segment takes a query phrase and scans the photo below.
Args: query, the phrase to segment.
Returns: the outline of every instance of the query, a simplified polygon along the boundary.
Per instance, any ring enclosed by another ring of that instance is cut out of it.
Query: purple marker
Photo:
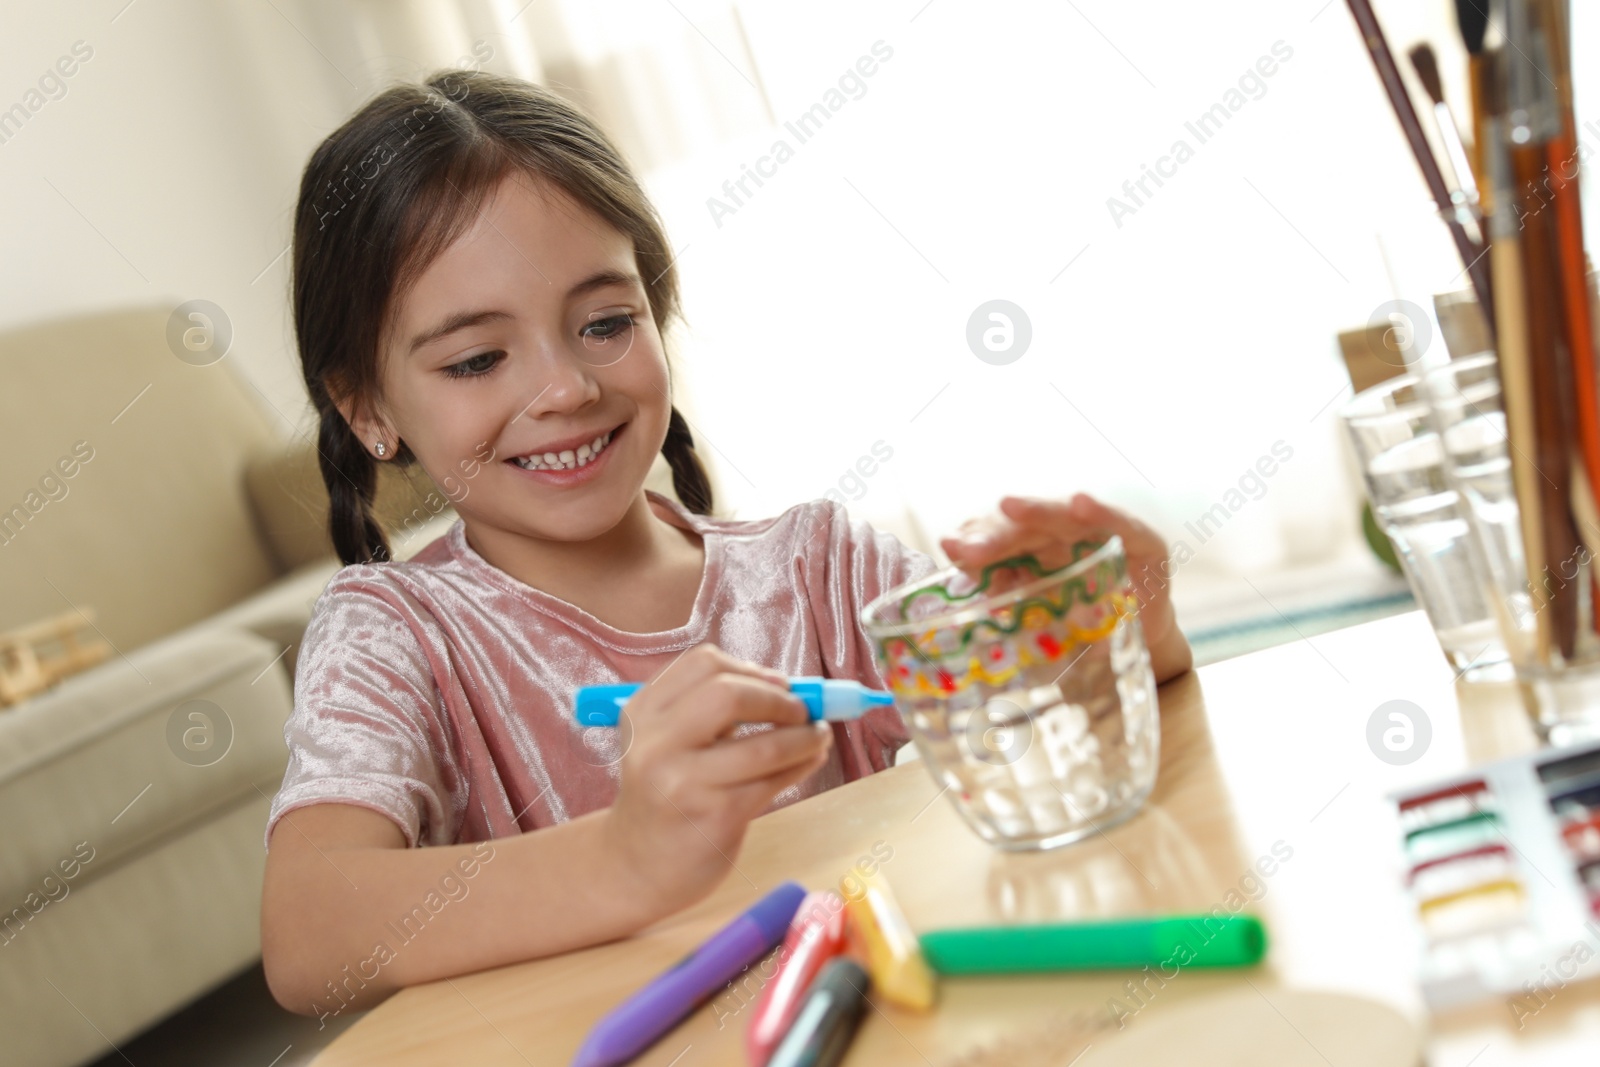
[[[635,1058],[746,968],[781,943],[806,893],[804,886],[786,881],[707,940],[703,945],[613,1010],[595,1025],[572,1061],[572,1067],[615,1067]]]

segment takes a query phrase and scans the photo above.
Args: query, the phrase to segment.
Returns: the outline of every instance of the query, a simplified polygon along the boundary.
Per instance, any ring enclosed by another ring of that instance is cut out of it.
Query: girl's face
[[[404,441],[468,523],[563,542],[592,539],[614,527],[636,500],[665,436],[671,411],[666,361],[629,238],[552,186],[514,171],[488,197],[473,226],[432,262],[400,304],[381,354],[382,401],[375,426],[393,450],[396,436]],[[369,448],[377,433],[362,436]]]

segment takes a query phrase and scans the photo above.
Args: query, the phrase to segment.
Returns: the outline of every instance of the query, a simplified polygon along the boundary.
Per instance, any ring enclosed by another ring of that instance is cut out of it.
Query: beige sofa
[[[115,650],[107,660],[0,714],[0,1061],[49,1067],[92,1060],[258,959],[264,818],[285,766],[282,726],[289,712],[295,651],[313,603],[338,565],[322,525],[326,507],[309,442],[291,442],[288,422],[234,369],[238,351],[206,367],[179,360],[167,346],[168,307],[151,307],[53,322],[0,336],[0,631],[72,610],[93,609],[94,625]],[[378,508],[401,557],[409,556],[446,529],[455,515],[425,474],[386,468]]]

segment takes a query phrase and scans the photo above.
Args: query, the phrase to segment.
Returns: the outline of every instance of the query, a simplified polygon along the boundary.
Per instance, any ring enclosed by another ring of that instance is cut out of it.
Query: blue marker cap
[[[641,687],[637,684],[611,684],[579,687],[575,701],[575,716],[579,724],[585,726],[615,726],[619,720],[621,705]]]
[[[804,702],[812,720],[847,721],[859,718],[874,707],[894,705],[894,698],[891,693],[868,689],[854,680],[808,676],[789,679],[790,690]],[[617,726],[622,704],[642,687],[636,683],[579,687],[575,701],[575,717],[580,726]]]

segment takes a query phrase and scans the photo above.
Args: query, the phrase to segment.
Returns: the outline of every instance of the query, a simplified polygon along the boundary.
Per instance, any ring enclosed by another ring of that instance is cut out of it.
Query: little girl
[[[269,814],[262,924],[265,975],[280,1004],[318,1016],[369,1007],[401,987],[587,946],[626,935],[705,896],[729,872],[749,821],[763,812],[888,767],[908,735],[892,707],[847,724],[813,724],[784,683],[790,675],[826,675],[884,687],[857,612],[878,593],[936,569],[936,562],[819,498],[763,520],[719,520],[689,427],[674,406],[662,333],[680,309],[671,248],[637,181],[599,128],[554,94],[516,79],[455,70],[383,92],[317,147],[304,173],[295,219],[293,304],[305,382],[320,418],[319,449],[341,569],[318,599],[298,656],[287,773]],[[1120,533],[1127,547],[1157,679],[1187,670],[1191,657],[1166,595],[1166,545],[1144,525],[1081,494],[1068,502],[1012,497],[941,545],[965,569],[1027,551],[1051,567],[1068,561],[1074,541]],[[461,521],[407,562],[394,562],[370,509],[378,463],[417,464],[453,493]],[[581,729],[571,715],[577,686],[643,681],[620,730]],[[658,452],[670,462],[677,500],[643,487]],[[754,367],[751,398],[762,396],[762,368]]]

